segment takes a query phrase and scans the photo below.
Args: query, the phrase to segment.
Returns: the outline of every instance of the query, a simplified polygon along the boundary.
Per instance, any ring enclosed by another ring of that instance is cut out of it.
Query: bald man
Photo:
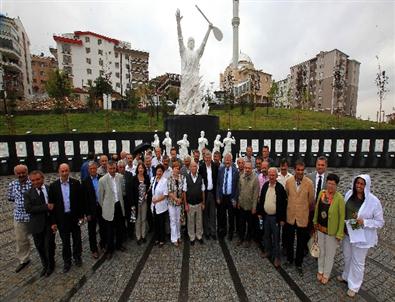
[[[14,172],[16,179],[9,184],[7,198],[9,201],[14,203],[14,224],[16,247],[16,256],[19,262],[19,263],[15,271],[17,273],[27,266],[30,262],[30,242],[28,236],[28,226],[30,219],[30,215],[26,212],[24,204],[24,193],[28,191],[33,186],[28,176],[28,168],[24,165],[18,165],[14,167]]]
[[[73,255],[75,265],[79,267],[83,264],[81,258],[82,248],[80,224],[83,220],[83,213],[84,211],[81,196],[81,190],[79,181],[69,176],[70,170],[69,165],[64,163],[60,165],[58,170],[59,178],[50,185],[48,197],[48,203],[54,205],[51,215],[52,226],[51,227],[55,233],[58,228],[62,241],[62,253],[64,264],[63,272],[66,273],[71,269],[71,259]],[[71,244],[70,235],[73,240],[73,253],[71,251]]]

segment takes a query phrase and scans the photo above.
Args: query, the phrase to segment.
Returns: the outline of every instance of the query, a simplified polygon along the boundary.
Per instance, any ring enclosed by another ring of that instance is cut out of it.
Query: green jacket
[[[328,212],[328,236],[335,236],[339,239],[343,239],[344,235],[345,213],[345,204],[344,200],[342,196],[339,192],[336,192],[333,199],[333,203],[330,206]],[[318,211],[318,207],[321,197],[322,193],[327,190],[322,190],[319,194],[317,203],[316,203],[313,221],[314,225],[317,224]]]

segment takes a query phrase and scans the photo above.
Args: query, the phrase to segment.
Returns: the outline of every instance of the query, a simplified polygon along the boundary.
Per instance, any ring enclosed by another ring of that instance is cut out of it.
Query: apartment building
[[[46,94],[46,89],[45,87],[50,75],[58,66],[57,61],[52,57],[45,56],[42,52],[40,55],[31,55],[32,73],[32,79],[33,84],[32,86],[34,96],[40,96]]]
[[[139,84],[144,83],[148,81],[148,75],[149,53],[143,51],[132,49],[130,43],[122,41],[89,31],[76,31],[73,33],[69,33],[53,36],[57,46],[58,68],[68,73],[72,79],[74,88],[86,88],[90,85],[100,76],[108,78],[112,84],[113,90],[123,96],[127,90],[132,88]]]

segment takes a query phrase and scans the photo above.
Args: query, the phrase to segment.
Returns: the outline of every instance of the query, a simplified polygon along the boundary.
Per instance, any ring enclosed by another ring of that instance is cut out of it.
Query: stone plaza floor
[[[276,269],[269,260],[260,258],[259,249],[255,244],[248,248],[236,246],[236,240],[231,241],[225,240],[218,241],[208,240],[202,245],[198,243],[193,246],[186,242],[177,248],[168,243],[162,248],[155,247],[150,235],[146,244],[138,246],[135,240],[126,242],[127,252],[116,252],[111,260],[100,258],[94,261],[89,250],[86,225],[82,225],[83,255],[83,266],[79,268],[75,266],[66,274],[62,273],[61,243],[57,233],[56,265],[55,272],[48,278],[40,278],[41,265],[32,241],[31,264],[19,273],[15,273],[16,262],[12,211],[14,205],[6,200],[6,189],[13,176],[0,176],[0,301],[369,301],[395,301],[395,189],[395,170],[385,169],[359,169],[339,168],[329,170],[338,174],[341,179],[339,190],[342,194],[350,187],[353,176],[362,173],[368,173],[372,178],[372,191],[381,200],[384,211],[385,226],[379,233],[379,245],[371,249],[367,258],[364,282],[358,295],[353,299],[346,297],[346,285],[337,281],[335,277],[341,271],[343,263],[341,248],[338,249],[331,278],[327,285],[320,285],[316,280],[317,262],[308,255],[303,264],[304,274],[300,277],[293,267]],[[47,173],[46,178],[47,182],[55,179],[56,175]]]

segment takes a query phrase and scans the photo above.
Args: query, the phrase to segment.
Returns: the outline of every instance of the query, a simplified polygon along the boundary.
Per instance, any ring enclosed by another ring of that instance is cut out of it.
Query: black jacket
[[[287,199],[287,195],[285,190],[283,186],[278,182],[277,181],[275,186],[276,200],[276,218],[277,222],[284,221],[285,223],[286,219]],[[257,213],[264,216],[266,215],[266,213],[264,209],[264,204],[267,191],[269,186],[269,182],[267,180],[262,187],[259,201],[257,207]]]
[[[24,204],[26,212],[30,214],[30,220],[28,226],[29,232],[33,234],[41,233],[44,229],[47,223],[50,223],[50,220],[48,207],[45,201],[41,200],[40,196],[35,188],[31,188],[31,189],[24,193]],[[46,188],[48,195],[49,193],[49,189],[47,185]]]
[[[140,183],[136,174],[132,179],[131,186],[131,206],[133,206],[137,208],[138,204],[139,193],[139,189],[138,188]],[[150,185],[150,181],[148,175],[144,175],[144,183],[146,186],[147,199],[148,199],[148,195],[152,194],[152,190],[149,190]]]
[[[217,183],[218,173],[218,166],[213,163],[215,162],[211,161],[212,178],[213,182],[213,190],[214,198],[216,198]],[[202,176],[205,187],[205,194],[207,194],[207,183],[208,185],[207,176],[207,168],[205,162],[202,162],[204,163],[200,165],[199,170],[199,174]]]
[[[91,177],[88,175],[83,181],[82,179],[81,188],[81,196],[83,204],[83,211],[86,216],[91,216],[96,217],[97,213],[96,214],[97,208],[97,199],[95,191]],[[97,175],[100,180],[101,175]]]
[[[48,195],[49,203],[54,203],[54,208],[51,212],[51,217],[52,223],[57,224],[58,228],[62,231],[65,221],[64,205],[61,187],[60,178],[52,183],[51,182]],[[83,204],[81,196],[81,189],[80,182],[76,179],[69,177],[70,189],[70,205],[71,223],[78,223],[78,219],[83,218],[84,210]]]

